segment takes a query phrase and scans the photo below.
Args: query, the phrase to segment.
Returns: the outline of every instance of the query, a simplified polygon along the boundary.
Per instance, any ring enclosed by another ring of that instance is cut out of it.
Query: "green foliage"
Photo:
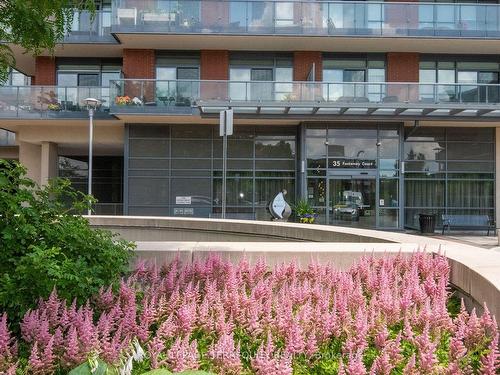
[[[461,299],[457,297],[458,296],[451,294],[447,301],[447,310],[450,316],[450,317],[454,318],[459,314],[461,307]]]
[[[113,375],[118,374],[116,370],[109,366],[104,362],[98,359],[94,364],[94,370],[93,372],[90,364],[90,360],[80,365],[74,369],[70,371],[68,375]]]
[[[315,211],[313,207],[309,204],[308,200],[304,199],[301,199],[295,204],[293,208],[297,216],[301,217],[306,215],[307,214],[314,215]]]
[[[32,180],[25,177],[25,169],[17,163],[0,160],[0,250],[0,311],[7,311],[13,321],[19,320],[28,309],[34,307],[40,298],[47,298],[55,286],[59,296],[72,301],[75,297],[78,302],[83,302],[97,292],[101,286],[113,284],[127,271],[133,245],[122,240],[116,240],[111,232],[91,229],[86,218],[70,214],[87,208],[90,198],[72,189],[68,180],[56,180],[42,188],[37,187]]]
[[[8,76],[8,68],[15,65],[14,57],[9,44],[17,45],[29,53],[35,55],[39,54],[44,50],[52,51],[56,43],[61,40],[70,29],[75,9],[80,10],[86,9],[94,13],[95,9],[95,4],[93,0],[6,0],[0,2],[0,40],[6,44],[0,44],[0,83],[5,82]]]

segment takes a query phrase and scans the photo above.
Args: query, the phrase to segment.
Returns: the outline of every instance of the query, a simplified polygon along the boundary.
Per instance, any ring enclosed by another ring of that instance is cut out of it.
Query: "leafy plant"
[[[55,287],[59,295],[71,301],[75,299],[82,303],[96,293],[102,286],[114,284],[127,270],[133,244],[122,240],[117,240],[111,232],[91,229],[86,218],[72,214],[84,211],[93,200],[89,197],[72,189],[68,180],[54,180],[42,189],[26,176],[26,169],[17,162],[0,161],[0,309],[8,313],[11,320],[17,321],[31,308],[35,306],[40,298],[47,298]]]
[[[38,55],[45,50],[53,53],[56,43],[61,41],[67,32],[70,31],[75,11],[88,10],[93,18],[95,14],[95,2],[91,0],[52,0],[48,1],[0,1],[0,39],[2,43],[0,47],[0,83],[4,83],[8,76],[9,66],[15,66],[15,59],[10,44],[18,45],[29,54]]]
[[[293,208],[297,217],[298,217],[300,222],[303,223],[314,223],[315,220],[317,216],[317,214],[314,209],[306,199],[301,199],[295,204]]]

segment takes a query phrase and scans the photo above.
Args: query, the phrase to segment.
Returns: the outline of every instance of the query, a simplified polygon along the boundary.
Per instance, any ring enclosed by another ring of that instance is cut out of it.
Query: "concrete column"
[[[497,127],[495,137],[496,141],[495,152],[495,181],[495,217],[496,227],[499,228],[500,226],[500,127]],[[500,243],[500,235],[499,237],[499,245]]]
[[[41,166],[40,162],[41,156],[41,146],[35,144],[19,141],[19,159],[20,163],[24,165],[27,169],[27,177],[33,180],[38,184],[42,183],[41,182]]]
[[[57,177],[58,173],[58,148],[56,143],[50,142],[41,142],[41,155],[40,180],[42,185],[46,184],[52,179]]]

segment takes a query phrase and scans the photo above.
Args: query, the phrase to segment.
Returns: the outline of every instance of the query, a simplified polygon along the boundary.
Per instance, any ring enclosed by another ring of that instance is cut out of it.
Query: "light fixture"
[[[83,100],[83,101],[87,107],[89,116],[89,140],[88,163],[88,196],[92,195],[92,180],[93,158],[93,117],[95,109],[102,103],[97,99],[89,97]],[[93,214],[89,203],[88,214],[89,215]]]

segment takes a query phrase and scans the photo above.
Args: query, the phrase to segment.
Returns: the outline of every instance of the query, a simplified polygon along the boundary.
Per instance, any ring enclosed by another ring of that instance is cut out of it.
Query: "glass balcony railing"
[[[196,81],[182,80],[172,81],[150,80],[120,80],[111,82],[110,94],[111,104],[109,109],[113,112],[167,112],[196,106],[217,105],[283,105],[291,106],[299,104],[324,105],[344,107],[351,106],[361,107],[370,106],[393,108],[414,106],[418,108],[438,106],[457,105],[473,109],[477,106],[499,105],[500,101],[500,84],[432,84],[410,83],[335,83],[313,82],[213,81]]]
[[[109,110],[109,87],[86,87],[40,86],[4,86],[0,88],[0,117],[5,118],[72,118],[85,117],[89,114],[83,100],[89,97],[98,99],[103,103],[97,111],[104,113]]]
[[[75,12],[73,18],[70,31],[65,37],[63,42],[68,43],[104,42],[112,42],[116,43],[116,41],[111,34],[111,17],[112,13],[110,8],[109,10],[101,10],[95,12],[94,17],[87,11]]]
[[[303,35],[361,36],[416,37],[454,37],[495,38],[500,37],[500,8],[499,4],[455,3],[417,3],[334,1],[290,1],[232,0],[228,1],[210,0],[146,0],[139,2],[132,0],[113,0],[112,9],[112,32],[208,34]]]
[[[489,111],[500,111],[500,84],[431,84],[409,83],[337,83],[315,82],[293,82],[177,80],[173,81],[151,80],[117,80],[110,82],[110,87],[16,86],[0,86],[0,118],[24,118],[28,119],[59,118],[82,118],[88,115],[83,99],[91,97],[98,99],[102,102],[95,117],[109,118],[111,113],[193,114],[193,108],[209,107],[213,108],[230,106],[237,107],[295,107],[368,108],[445,109],[466,110],[485,109]]]

